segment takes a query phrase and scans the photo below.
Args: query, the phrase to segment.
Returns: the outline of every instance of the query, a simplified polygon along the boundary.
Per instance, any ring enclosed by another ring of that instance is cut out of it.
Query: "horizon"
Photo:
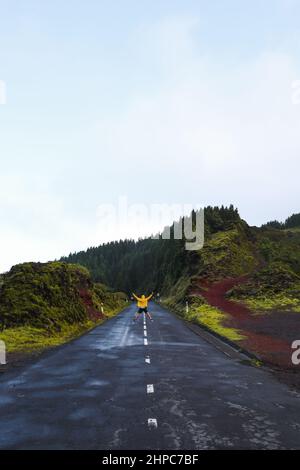
[[[273,219],[282,220],[299,211],[300,189],[298,184],[300,141],[300,71],[298,22],[300,5],[292,0],[254,1],[249,6],[233,0],[209,2],[191,0],[144,3],[136,0],[111,4],[94,0],[65,2],[28,0],[24,6],[15,0],[8,4],[0,0],[2,23],[0,41],[4,46],[0,52],[0,123],[2,246],[0,261],[0,272],[6,271],[13,265],[27,261],[44,261],[105,243],[105,227],[100,225],[97,210],[102,204],[116,204],[119,197],[125,194],[130,204],[173,204],[177,202],[217,206],[233,204],[249,225],[259,226]],[[149,228],[127,225],[123,231],[134,239]]]

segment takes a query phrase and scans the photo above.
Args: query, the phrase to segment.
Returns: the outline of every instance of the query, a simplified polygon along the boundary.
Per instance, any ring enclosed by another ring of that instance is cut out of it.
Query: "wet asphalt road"
[[[135,305],[131,306],[119,315],[75,341],[46,354],[34,363],[24,366],[21,370],[8,372],[0,378],[0,449],[7,449],[225,449],[259,449],[300,448],[300,395],[279,383],[266,371],[251,367],[228,357],[194,333],[180,320],[170,313],[156,305],[151,304],[154,322],[147,320],[145,327],[142,316],[136,324],[131,323]]]

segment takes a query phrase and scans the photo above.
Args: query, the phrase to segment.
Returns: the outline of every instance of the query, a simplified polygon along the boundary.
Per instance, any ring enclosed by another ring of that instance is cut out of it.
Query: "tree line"
[[[166,291],[172,287],[183,274],[192,275],[197,267],[199,253],[185,250],[185,240],[176,240],[172,237],[174,224],[171,228],[171,239],[165,240],[161,235],[158,239],[146,238],[137,241],[131,240],[114,241],[95,247],[91,247],[84,251],[73,253],[60,260],[69,263],[77,263],[88,268],[95,282],[100,282],[130,294],[133,289],[139,292]],[[205,238],[221,230],[228,230],[236,224],[241,222],[238,210],[231,205],[227,207],[215,207],[209,206],[204,209],[205,219]],[[191,215],[194,221],[196,214],[194,210]]]
[[[273,228],[281,230],[287,229],[300,228],[300,213],[298,213],[292,215],[285,220],[285,222],[281,222],[277,220],[274,220],[267,223],[262,226],[264,228]]]

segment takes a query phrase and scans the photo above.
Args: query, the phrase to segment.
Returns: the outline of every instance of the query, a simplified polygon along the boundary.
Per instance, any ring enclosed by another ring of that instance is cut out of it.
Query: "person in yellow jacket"
[[[133,296],[137,301],[138,310],[135,315],[134,320],[137,320],[138,316],[142,313],[145,313],[152,322],[153,320],[149,312],[148,311],[148,301],[152,298],[153,294],[153,291],[152,294],[147,297],[146,298],[144,294],[140,297],[133,293]]]

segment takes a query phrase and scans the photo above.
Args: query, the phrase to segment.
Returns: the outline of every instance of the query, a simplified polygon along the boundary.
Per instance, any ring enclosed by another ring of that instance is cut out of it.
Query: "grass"
[[[205,327],[229,340],[237,342],[246,339],[239,330],[229,327],[223,325],[229,317],[228,315],[216,308],[209,305],[203,297],[199,296],[189,296],[188,300],[189,302],[189,311],[187,314],[185,303],[181,297],[181,302],[178,298],[178,295],[180,295],[181,289],[185,287],[187,283],[182,282],[179,289],[177,288],[175,295],[169,297],[164,299],[163,304],[167,307],[173,310],[186,320],[188,321]]]
[[[266,311],[279,310],[284,310],[293,311],[300,314],[300,300],[296,298],[289,297],[281,293],[279,294],[275,294],[271,297],[263,297],[247,298],[243,298],[243,302],[252,310],[257,312],[258,311],[264,311],[264,314]]]
[[[286,232],[299,233],[300,233],[300,227],[294,227],[296,228],[291,228],[285,229],[282,231]]]
[[[3,284],[0,291],[0,317],[3,326],[7,328],[29,325],[38,328],[55,329],[64,323],[84,323],[87,319],[87,312],[80,295],[80,290],[88,292],[92,295],[93,288],[88,271],[80,266],[68,265],[56,262],[48,263],[25,263],[15,266],[3,276]]]
[[[274,310],[286,310],[300,312],[300,278],[288,265],[280,262],[272,262],[253,274],[246,283],[237,286],[232,289],[228,295],[232,299],[244,302],[253,312],[266,312]]]
[[[5,341],[7,352],[32,352],[59,345],[79,336],[117,313],[126,306],[126,294],[112,292],[104,285],[92,283],[89,273],[86,269],[78,265],[69,265],[59,262],[50,262],[48,263],[25,263],[15,266],[1,278],[2,285],[0,289],[0,321],[1,327],[0,340]],[[103,308],[105,315],[101,314]]]
[[[214,332],[232,341],[238,342],[246,338],[243,336],[239,330],[229,327],[225,327],[223,323],[227,320],[228,316],[216,308],[204,303],[204,304],[195,308],[191,308],[184,316],[186,320],[202,325],[208,328]]]
[[[239,276],[253,270],[257,262],[253,254],[253,249],[252,245],[248,240],[242,230],[234,229],[223,232],[219,232],[215,234],[209,239],[205,243],[204,247],[199,254],[200,258],[200,269],[198,274],[207,278],[214,279],[221,279],[229,277]]]
[[[36,351],[41,351],[45,349],[57,346],[65,343],[80,336],[106,321],[106,319],[110,318],[119,313],[124,307],[124,305],[106,312],[106,318],[97,320],[98,321],[87,320],[82,323],[76,323],[71,325],[67,323],[61,324],[58,331],[49,330],[26,325],[24,326],[8,328],[1,332],[0,333],[0,340],[5,341],[6,349],[7,353],[20,352],[28,353]]]
[[[9,328],[0,333],[0,339],[4,341],[6,345],[6,349],[8,353],[17,352],[22,352],[27,353],[35,351],[40,351],[47,348],[57,346],[66,342],[82,334],[95,326],[95,322],[88,321],[83,324],[65,325],[62,326],[60,331],[54,333],[53,331],[49,332],[47,330],[30,326],[24,326]]]

